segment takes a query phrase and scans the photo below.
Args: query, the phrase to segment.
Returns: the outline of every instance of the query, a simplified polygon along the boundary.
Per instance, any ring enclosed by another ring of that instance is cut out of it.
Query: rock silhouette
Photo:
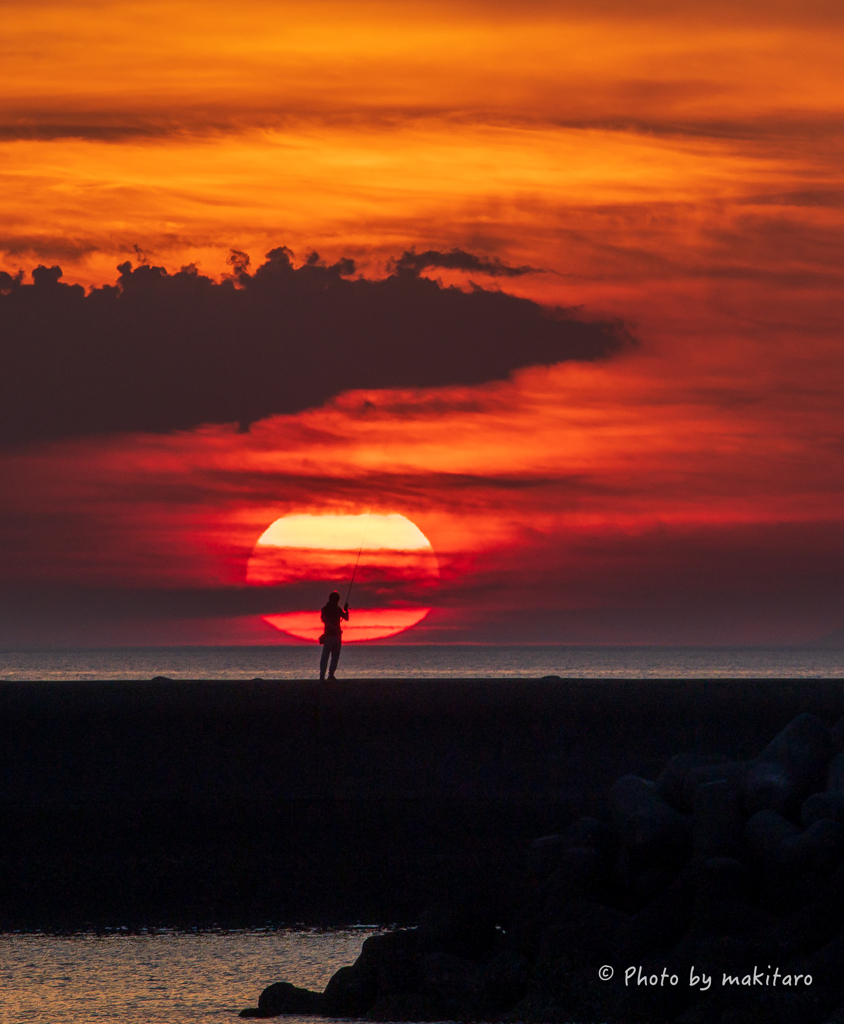
[[[510,920],[499,920],[476,906],[439,906],[422,913],[418,926],[369,937],[355,963],[336,972],[323,993],[307,993],[280,982],[263,991],[258,1008],[243,1010],[242,1017],[304,1012],[385,1021],[605,1021],[609,1024],[829,1024],[844,1021],[844,826],[841,822],[844,719],[832,729],[814,714],[799,714],[752,761],[738,762],[678,753],[655,780],[625,774],[608,789],[604,817],[581,817],[560,833],[535,839],[527,850],[524,877],[516,883]],[[603,964],[614,967],[612,980],[598,977]]]

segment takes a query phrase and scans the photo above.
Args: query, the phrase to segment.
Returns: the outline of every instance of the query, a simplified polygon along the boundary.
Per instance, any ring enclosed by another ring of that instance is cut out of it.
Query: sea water
[[[335,970],[355,960],[366,937],[376,929],[362,928],[332,931],[296,931],[92,936],[0,935],[0,1021],[6,1024],[192,1024],[234,1021],[242,1008],[256,1005],[261,989],[279,980],[321,991]],[[286,1024],[302,1024],[315,1018],[287,1016]]]
[[[587,647],[562,646],[410,645],[347,645],[343,648],[338,676],[349,678],[511,678],[556,675],[565,678],[675,678],[844,678],[844,650],[797,648]],[[0,680],[133,680],[163,676],[175,679],[305,679],[317,677],[320,648],[315,644],[266,646],[138,648],[87,650],[0,651]]]

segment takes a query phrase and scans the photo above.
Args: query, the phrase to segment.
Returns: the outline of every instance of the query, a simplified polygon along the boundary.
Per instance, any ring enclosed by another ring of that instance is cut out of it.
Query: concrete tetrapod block
[[[634,872],[645,866],[677,865],[686,857],[690,847],[690,821],[659,796],[653,783],[635,775],[626,775],[617,780],[610,789],[608,799],[611,815]]]
[[[809,794],[819,788],[826,774],[832,750],[830,728],[815,715],[803,713],[791,721],[757,757],[744,779],[744,802],[749,816],[763,809],[774,810],[786,816],[796,815],[801,804]]]
[[[703,768],[709,768],[727,761],[723,756],[701,754],[694,752],[685,752],[672,756],[654,783],[654,787],[658,795],[677,810],[686,813],[691,811],[691,804],[686,800],[685,785],[690,772]]]

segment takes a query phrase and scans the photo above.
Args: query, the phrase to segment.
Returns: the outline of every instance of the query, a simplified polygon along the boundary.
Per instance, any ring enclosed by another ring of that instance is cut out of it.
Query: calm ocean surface
[[[0,935],[0,1020],[5,1024],[82,1024],[104,1022],[119,1024],[192,1024],[234,1021],[242,1008],[256,1005],[261,989],[278,980],[321,991],[336,969],[354,961],[365,938],[375,930],[370,928],[326,932],[306,931],[92,936]],[[283,1019],[291,1024],[324,1019],[287,1016]]]
[[[556,676],[579,678],[844,678],[844,650],[785,648],[672,648],[642,647],[349,645],[343,648],[338,676],[350,678],[498,678]],[[178,679],[303,679],[318,677],[319,647],[315,644],[299,646],[145,648],[0,652],[0,680],[143,679],[162,675]]]

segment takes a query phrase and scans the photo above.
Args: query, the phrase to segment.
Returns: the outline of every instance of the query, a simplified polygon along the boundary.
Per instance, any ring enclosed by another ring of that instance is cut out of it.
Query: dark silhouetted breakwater
[[[797,714],[808,710],[832,725],[844,712],[844,687],[839,681],[646,681],[484,680],[295,682],[179,682],[161,680],[145,682],[0,683],[0,928],[142,927],[415,921],[421,908],[455,895],[492,906],[507,900],[535,837],[560,831],[581,815],[600,812],[612,781],[628,772],[654,779],[671,756],[683,750],[740,759],[752,757]]]

